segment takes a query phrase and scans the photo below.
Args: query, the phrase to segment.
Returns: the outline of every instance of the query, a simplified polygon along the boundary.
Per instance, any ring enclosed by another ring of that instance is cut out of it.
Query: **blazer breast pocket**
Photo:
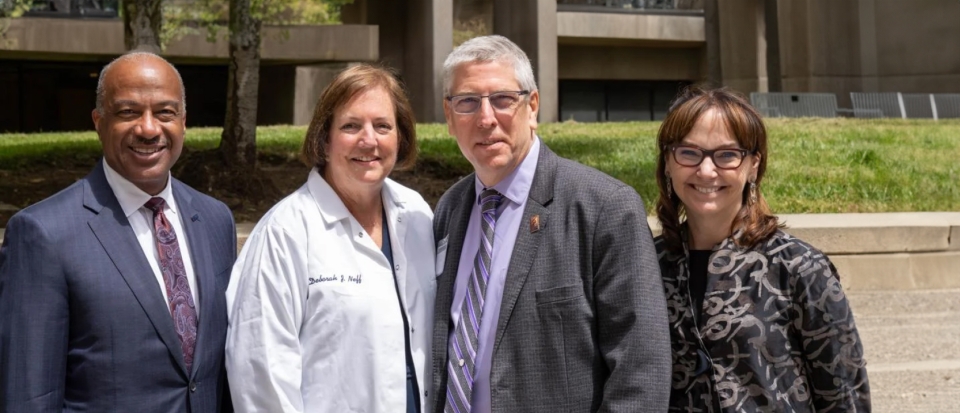
[[[442,273],[444,269],[446,258],[448,246],[449,234],[442,239],[438,243],[436,252],[435,263],[435,277],[439,278]]]
[[[555,303],[561,303],[575,300],[584,296],[583,287],[579,285],[571,285],[552,288],[535,292],[536,303],[538,306]]]

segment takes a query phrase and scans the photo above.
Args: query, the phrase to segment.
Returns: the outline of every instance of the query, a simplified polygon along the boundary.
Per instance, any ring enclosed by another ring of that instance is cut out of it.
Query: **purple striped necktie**
[[[481,240],[461,308],[459,322],[455,328],[455,332],[448,345],[448,378],[444,413],[467,413],[471,411],[471,401],[475,369],[475,361],[483,306],[491,265],[497,210],[504,196],[492,189],[484,189],[480,194],[481,216]]]
[[[144,205],[155,214],[153,221],[159,256],[159,263],[169,302],[169,307],[174,323],[175,329],[180,340],[187,372],[191,372],[197,335],[197,314],[176,234],[163,212],[165,201],[159,197],[153,197]]]

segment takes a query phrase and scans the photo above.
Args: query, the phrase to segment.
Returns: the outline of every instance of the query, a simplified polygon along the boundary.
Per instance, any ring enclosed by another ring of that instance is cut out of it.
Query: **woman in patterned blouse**
[[[834,266],[822,252],[784,232],[764,199],[760,188],[767,162],[767,135],[760,116],[742,97],[728,90],[690,87],[674,102],[659,131],[657,177],[659,193],[656,211],[664,232],[656,241],[670,317],[673,363],[670,411],[697,412],[870,412],[869,388],[860,338]]]

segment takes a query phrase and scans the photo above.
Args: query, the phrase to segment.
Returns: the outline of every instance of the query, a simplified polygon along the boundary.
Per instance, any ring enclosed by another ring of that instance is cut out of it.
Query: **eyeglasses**
[[[748,153],[746,149],[732,148],[727,148],[712,150],[706,150],[695,146],[679,145],[675,145],[670,148],[673,154],[675,161],[682,166],[695,167],[699,166],[708,155],[716,167],[722,169],[736,169],[741,165],[743,160]]]
[[[475,113],[480,109],[483,98],[487,98],[495,111],[502,112],[509,112],[513,110],[521,100],[522,96],[530,94],[530,91],[524,90],[520,91],[506,91],[496,92],[489,95],[483,95],[467,94],[445,97],[450,103],[454,113],[466,115]]]

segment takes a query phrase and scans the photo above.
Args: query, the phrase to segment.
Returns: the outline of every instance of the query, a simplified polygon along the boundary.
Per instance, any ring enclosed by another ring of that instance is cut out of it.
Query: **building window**
[[[560,117],[563,121],[574,120],[578,122],[641,121],[662,120],[665,116],[670,104],[677,95],[680,89],[691,83],[686,81],[630,81],[608,80],[560,80]]]

